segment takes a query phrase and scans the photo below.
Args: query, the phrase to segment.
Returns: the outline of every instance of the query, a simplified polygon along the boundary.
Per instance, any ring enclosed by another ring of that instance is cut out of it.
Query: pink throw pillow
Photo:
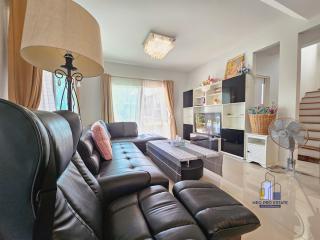
[[[98,122],[96,122],[91,126],[92,136],[97,148],[101,155],[105,160],[111,160],[112,158],[112,149],[109,137],[108,136],[104,126],[102,126],[102,124]]]

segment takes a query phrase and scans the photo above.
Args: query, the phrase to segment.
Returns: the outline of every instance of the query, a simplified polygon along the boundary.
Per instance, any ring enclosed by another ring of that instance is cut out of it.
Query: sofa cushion
[[[114,156],[112,161],[105,161],[101,163],[101,167],[99,173],[97,177],[99,181],[103,181],[103,178],[113,175],[121,174],[126,172],[139,171],[144,171],[148,172],[151,176],[151,182],[150,180],[151,185],[159,184],[167,188],[169,183],[167,178],[154,164],[154,163],[143,154],[141,152],[134,144],[129,142],[123,143],[112,143],[113,156]]]
[[[83,131],[83,132],[77,147],[79,153],[85,164],[92,174],[96,176],[99,172],[100,168],[100,154],[96,148],[92,138],[92,132],[89,128]]]
[[[107,210],[105,217],[107,220],[105,226],[106,232],[110,237],[110,239],[159,239],[176,240],[195,239],[200,240],[205,239],[205,237],[191,216],[183,207],[166,189],[161,186],[152,186],[141,191],[124,197],[117,200],[110,204]],[[135,219],[135,221],[131,221],[130,219]]]
[[[118,138],[137,137],[138,135],[138,130],[137,123],[135,122],[114,122],[116,123],[111,123],[107,124],[108,131],[110,132],[112,140],[114,138]]]

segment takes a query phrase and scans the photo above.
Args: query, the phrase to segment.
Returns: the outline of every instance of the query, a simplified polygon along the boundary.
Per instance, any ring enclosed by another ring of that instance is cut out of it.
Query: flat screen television
[[[238,76],[228,79],[222,81],[222,103],[224,104],[240,102],[245,102],[245,83],[246,75],[244,74],[239,76]]]
[[[220,136],[221,128],[221,113],[195,113],[194,116],[194,120],[195,132],[197,133],[204,134],[212,136]]]
[[[193,107],[193,90],[188,90],[190,91],[185,91],[183,94],[183,108],[192,107]]]

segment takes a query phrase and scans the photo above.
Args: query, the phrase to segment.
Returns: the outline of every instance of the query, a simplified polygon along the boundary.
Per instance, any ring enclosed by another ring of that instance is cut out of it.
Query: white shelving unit
[[[225,129],[226,128],[241,130],[245,130],[245,121],[246,113],[245,102],[241,102],[237,103],[223,104],[222,119],[222,125]]]
[[[193,106],[196,107],[208,106],[221,104],[222,100],[221,95],[222,97],[221,91],[222,83],[220,80],[219,82],[209,85],[201,87],[199,87],[193,90]]]
[[[255,162],[259,164],[263,167],[266,168],[271,166],[278,162],[278,154],[279,148],[272,140],[270,136],[266,135],[261,135],[249,133],[245,133],[245,143],[246,149],[245,153],[247,162]]]

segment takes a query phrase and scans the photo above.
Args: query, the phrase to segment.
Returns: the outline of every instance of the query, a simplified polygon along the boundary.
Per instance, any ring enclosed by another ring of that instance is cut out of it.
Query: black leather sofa
[[[180,202],[161,185],[151,186],[151,175],[145,171],[137,171],[112,175],[113,181],[98,182],[85,165],[77,151],[77,146],[81,132],[81,125],[78,115],[67,111],[61,111],[53,113],[45,112],[33,112],[9,102],[0,99],[0,112],[4,114],[0,118],[0,150],[2,154],[0,160],[0,239],[47,240],[45,239],[64,240],[76,239],[83,240],[122,240],[155,239],[160,240],[213,239],[240,239],[240,235],[252,230],[259,226],[259,220],[252,213],[222,191],[209,184],[202,183],[198,181],[182,182],[174,187],[174,192]],[[217,209],[225,198],[226,202],[221,210]]]
[[[146,153],[146,144],[148,141],[157,140],[161,140],[166,139],[166,138],[156,134],[145,133],[139,134],[138,131],[138,127],[136,122],[116,122],[114,123],[105,123],[106,126],[109,133],[110,133],[111,139],[113,143],[130,142],[134,143],[143,153]]]
[[[162,186],[150,186],[150,173],[143,171],[126,173],[124,177],[120,175],[113,177],[118,179],[116,186],[106,183],[100,185],[87,168],[76,150],[81,132],[79,116],[73,113],[64,111],[55,113],[43,112],[33,112],[6,101],[0,99],[0,110],[2,114],[0,120],[0,152],[5,153],[1,157],[0,180],[1,191],[0,196],[0,239],[5,240],[10,239],[27,240],[36,239],[77,240],[126,239],[130,240],[147,239],[206,239],[196,222],[184,207]],[[48,212],[54,196],[55,200],[53,224],[50,237],[44,236],[45,226],[51,214],[38,215],[41,206],[45,206]],[[56,192],[52,186],[48,189],[42,188],[48,180],[47,176],[53,178],[57,185]],[[56,175],[47,172],[51,163],[56,163]],[[55,193],[47,195],[41,193]],[[39,202],[42,196],[46,196]]]
[[[167,178],[158,168],[153,162],[144,155],[143,150],[146,149],[146,145],[147,141],[159,139],[163,139],[162,137],[155,135],[138,135],[137,124],[133,122],[121,122],[117,123],[113,123],[105,125],[111,137],[113,157],[111,161],[105,161],[100,155],[96,147],[92,138],[92,133],[90,129],[90,126],[83,130],[78,146],[78,151],[85,164],[91,172],[98,180],[100,182],[110,181],[110,179],[113,175],[124,174],[128,172],[145,171],[151,175],[151,185],[161,185],[168,189],[169,182]],[[106,123],[102,122],[100,123],[104,124]]]

